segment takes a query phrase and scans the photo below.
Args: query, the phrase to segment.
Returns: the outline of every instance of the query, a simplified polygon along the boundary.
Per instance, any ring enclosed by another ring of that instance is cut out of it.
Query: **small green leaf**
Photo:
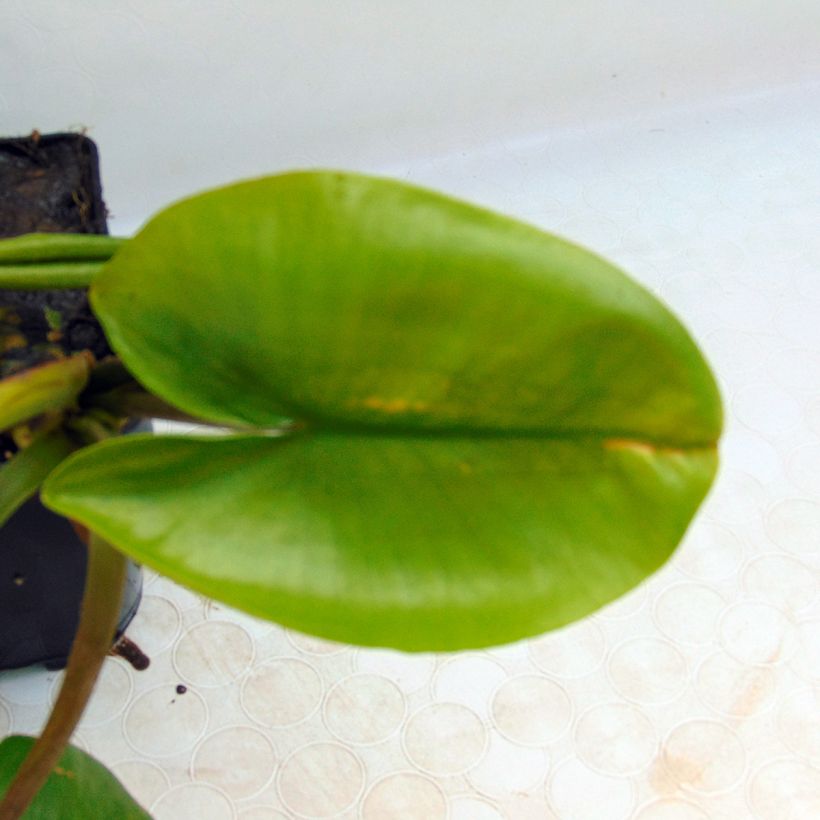
[[[452,649],[514,640],[579,618],[634,586],[670,556],[713,479],[722,408],[713,376],[692,339],[663,305],[610,264],[573,244],[498,215],[412,186],[350,174],[318,172],[291,174],[231,186],[183,201],[157,216],[107,264],[91,290],[92,302],[117,353],[141,384],[193,416],[244,427],[270,428],[286,415],[305,431],[277,439],[260,435],[219,440],[116,441],[93,447],[62,464],[45,483],[45,503],[89,525],[129,555],[208,595],[299,629],[342,640],[412,649]]]
[[[19,452],[0,467],[0,528],[17,509],[35,493],[52,469],[71,453],[75,448],[71,441],[59,430],[36,439],[28,448]]]
[[[24,820],[88,820],[92,818],[124,820],[150,820],[150,815],[135,802],[116,778],[100,763],[89,755],[74,747],[69,747],[62,756],[58,765],[23,816]],[[4,794],[17,770],[34,742],[35,738],[20,736],[9,736],[0,743],[0,795]]]
[[[29,369],[0,381],[0,430],[8,429],[22,422],[48,411],[61,409],[72,405],[88,380],[90,368],[90,360],[87,355],[81,353],[70,357],[49,362]]]
[[[45,318],[51,330],[59,330],[62,324],[62,314],[58,311],[52,308],[46,307],[44,311]]]

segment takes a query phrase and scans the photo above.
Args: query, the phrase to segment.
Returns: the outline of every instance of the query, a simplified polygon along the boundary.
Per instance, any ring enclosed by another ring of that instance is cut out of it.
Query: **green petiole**
[[[81,288],[90,286],[102,266],[126,240],[116,237],[82,234],[29,234],[0,241],[0,289],[36,289]]]

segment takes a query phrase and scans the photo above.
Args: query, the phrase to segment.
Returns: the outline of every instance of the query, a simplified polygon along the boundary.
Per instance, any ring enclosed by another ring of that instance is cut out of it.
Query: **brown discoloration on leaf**
[[[417,401],[413,401],[403,398],[386,399],[376,396],[370,396],[361,401],[361,406],[368,409],[380,411],[389,414],[396,414],[410,412],[423,412],[429,408],[428,403]]]

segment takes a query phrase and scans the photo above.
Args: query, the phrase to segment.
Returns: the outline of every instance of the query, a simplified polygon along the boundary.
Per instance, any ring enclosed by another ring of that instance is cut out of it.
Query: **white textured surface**
[[[718,485],[671,564],[641,588],[587,621],[552,635],[491,651],[445,656],[410,656],[330,645],[249,619],[152,576],[131,634],[154,659],[144,674],[111,659],[76,741],[111,765],[156,817],[200,820],[335,817],[351,820],[541,820],[807,819],[820,816],[820,50],[820,7],[816,2],[655,4],[651,16],[643,3],[315,3],[119,3],[0,2],[0,130],[10,133],[87,124],[100,143],[113,228],[126,232],[168,199],[220,181],[296,165],[343,165],[385,172],[477,200],[584,243],[616,261],[670,304],[698,337],[718,372],[728,413]],[[0,676],[0,733],[37,730],[60,676],[29,671]]]

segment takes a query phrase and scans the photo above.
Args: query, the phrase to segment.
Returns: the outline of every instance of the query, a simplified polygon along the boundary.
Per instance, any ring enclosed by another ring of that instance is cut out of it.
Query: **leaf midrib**
[[[244,429],[236,435],[251,437],[279,436],[285,439],[294,440],[302,436],[314,435],[338,437],[364,437],[389,439],[506,440],[552,441],[582,445],[586,444],[612,450],[624,449],[641,450],[648,452],[683,453],[716,449],[717,439],[674,440],[642,435],[636,435],[634,431],[581,429],[572,430],[550,429],[535,430],[524,428],[476,428],[467,426],[430,427],[406,426],[399,425],[381,426],[370,424],[314,422],[306,419],[296,419],[291,429]]]

